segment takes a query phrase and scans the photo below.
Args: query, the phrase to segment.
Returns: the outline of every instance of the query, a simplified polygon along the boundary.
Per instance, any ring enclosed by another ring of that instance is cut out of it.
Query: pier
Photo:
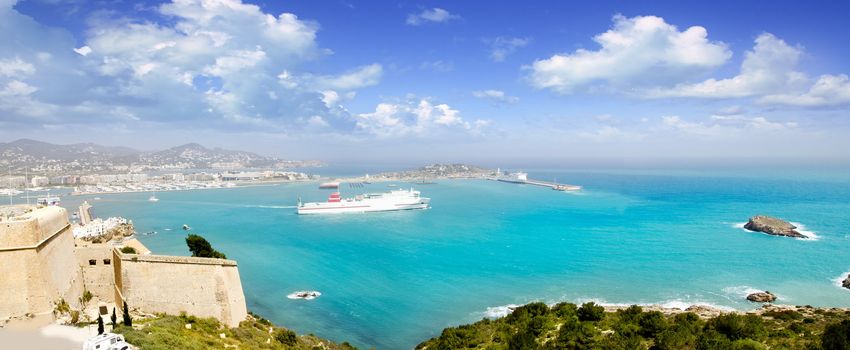
[[[583,187],[576,185],[564,184],[539,180],[531,179],[528,178],[527,173],[523,172],[518,172],[507,174],[508,173],[503,174],[499,168],[497,171],[498,176],[488,179],[504,182],[522,184],[527,184],[552,188],[550,189],[561,191],[576,191],[581,189]]]
[[[576,185],[566,184],[562,184],[554,182],[541,181],[541,180],[528,179],[524,182],[527,184],[539,186],[548,187],[554,190],[567,191],[576,191],[581,189],[583,187]]]

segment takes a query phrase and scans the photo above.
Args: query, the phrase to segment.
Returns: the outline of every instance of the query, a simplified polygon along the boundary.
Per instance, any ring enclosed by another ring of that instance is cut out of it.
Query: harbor
[[[541,180],[531,179],[528,178],[528,174],[524,172],[516,172],[512,173],[502,172],[501,169],[497,169],[497,176],[489,178],[488,179],[502,182],[520,184],[526,184],[551,188],[551,189],[559,191],[577,191],[582,189],[582,187],[578,185],[566,184],[562,184],[555,181],[550,182]]]

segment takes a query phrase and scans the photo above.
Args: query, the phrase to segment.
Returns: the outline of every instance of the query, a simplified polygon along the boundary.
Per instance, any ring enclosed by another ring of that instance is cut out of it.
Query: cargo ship
[[[297,207],[297,214],[330,214],[351,213],[374,212],[421,209],[425,209],[429,207],[430,198],[421,197],[420,192],[412,188],[408,190],[394,190],[382,193],[371,193],[359,195],[349,198],[342,198],[339,192],[335,192],[330,194],[326,202],[315,202],[303,203],[299,200]]]

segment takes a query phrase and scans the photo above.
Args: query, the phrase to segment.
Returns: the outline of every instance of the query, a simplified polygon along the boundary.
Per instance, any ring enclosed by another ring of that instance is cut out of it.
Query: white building
[[[50,184],[50,181],[48,177],[42,176],[35,176],[31,178],[31,183],[33,187],[41,187],[46,186]]]
[[[116,227],[119,225],[129,223],[126,219],[119,217],[112,217],[105,220],[99,218],[93,220],[87,224],[78,226],[73,229],[73,236],[76,238],[91,237],[95,237],[103,235],[111,229]]]

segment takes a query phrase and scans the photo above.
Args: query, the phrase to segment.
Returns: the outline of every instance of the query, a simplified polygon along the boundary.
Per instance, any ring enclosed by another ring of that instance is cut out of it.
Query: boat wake
[[[271,209],[293,209],[297,207],[298,206],[292,205],[287,206],[269,205],[246,205],[244,207],[266,208]]]

